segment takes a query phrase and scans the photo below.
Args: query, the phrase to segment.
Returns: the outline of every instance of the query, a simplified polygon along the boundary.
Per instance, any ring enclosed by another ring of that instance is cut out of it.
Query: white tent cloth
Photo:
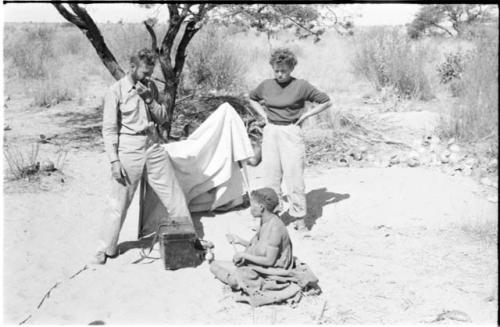
[[[223,207],[230,207],[240,204],[244,193],[243,180],[238,161],[246,160],[254,155],[253,149],[245,127],[241,118],[230,104],[224,103],[207,118],[186,140],[162,145],[169,154],[171,162],[178,180],[183,190],[191,212],[211,211]],[[141,197],[141,209],[139,228],[139,236],[146,235],[154,231],[159,221],[167,215],[165,209],[150,187],[147,184]]]

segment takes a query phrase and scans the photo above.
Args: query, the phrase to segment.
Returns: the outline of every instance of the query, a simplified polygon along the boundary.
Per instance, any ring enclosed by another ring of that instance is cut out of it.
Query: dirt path
[[[72,279],[68,279],[83,266],[94,247],[97,229],[105,202],[107,172],[104,155],[86,151],[70,153],[67,164],[66,181],[56,191],[27,193],[9,192],[5,193],[4,246],[4,285],[5,323],[18,323],[30,315],[29,323],[86,324],[98,320],[110,323],[314,323],[326,302],[321,321],[331,323],[408,323],[429,322],[445,310],[458,310],[467,314],[474,323],[494,323],[497,309],[497,265],[495,244],[465,232],[464,227],[497,220],[496,206],[477,195],[483,188],[467,178],[452,177],[423,169],[399,168],[384,169],[362,168],[309,169],[307,173],[308,200],[313,217],[308,223],[312,230],[306,235],[298,234],[289,227],[296,254],[310,265],[319,278],[323,295],[305,298],[297,308],[276,305],[253,309],[247,305],[235,303],[226,289],[209,274],[207,263],[195,268],[172,272],[164,271],[160,261],[133,264],[140,256],[138,249],[132,249],[102,267],[85,271]],[[214,217],[202,217],[198,225],[205,238],[216,243],[216,258],[230,259],[233,249],[224,241],[224,234],[229,231],[249,237],[252,224],[248,209],[218,215]],[[138,209],[134,202],[119,242],[135,241]],[[35,309],[44,295],[56,282],[62,282],[53,290],[39,310]],[[257,187],[262,181],[258,170],[252,172],[252,184]]]

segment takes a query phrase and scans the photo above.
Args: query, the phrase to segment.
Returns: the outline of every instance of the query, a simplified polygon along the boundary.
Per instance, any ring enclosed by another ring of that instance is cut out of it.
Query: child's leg
[[[237,290],[238,288],[238,283],[234,275],[234,272],[236,268],[233,263],[229,261],[215,260],[210,265],[210,270],[214,275],[218,279],[224,283],[230,286],[232,289]]]

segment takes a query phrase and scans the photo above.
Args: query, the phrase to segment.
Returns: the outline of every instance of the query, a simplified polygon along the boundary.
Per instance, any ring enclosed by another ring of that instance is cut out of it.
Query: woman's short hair
[[[297,59],[295,55],[290,49],[286,48],[277,48],[272,52],[271,57],[269,63],[273,66],[277,64],[285,64],[292,68],[294,68],[297,63]]]
[[[151,49],[145,48],[140,50],[135,54],[130,57],[130,63],[137,65],[141,62],[145,63],[147,65],[155,65],[156,55]]]
[[[261,188],[253,191],[251,193],[251,198],[258,203],[264,206],[269,212],[273,212],[276,207],[277,207],[279,203],[279,199],[277,194],[276,193],[272,188],[266,187],[265,188]]]

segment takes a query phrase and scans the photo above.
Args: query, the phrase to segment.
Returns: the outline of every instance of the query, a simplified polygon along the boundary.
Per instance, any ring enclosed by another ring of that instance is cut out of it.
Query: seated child
[[[227,234],[226,236],[229,242],[233,244],[242,244],[246,249],[242,252],[234,253],[233,262],[225,261],[213,261],[210,267],[210,271],[214,274],[216,278],[229,285],[232,289],[236,290],[241,289],[241,277],[238,279],[238,268],[251,267],[257,268],[261,267],[266,268],[279,268],[286,271],[293,267],[294,261],[292,250],[292,244],[286,227],[282,221],[273,212],[279,202],[279,198],[274,190],[270,188],[262,188],[251,192],[251,214],[255,217],[260,218],[260,227],[254,237],[249,242],[233,234]],[[240,277],[243,270],[240,269]]]

